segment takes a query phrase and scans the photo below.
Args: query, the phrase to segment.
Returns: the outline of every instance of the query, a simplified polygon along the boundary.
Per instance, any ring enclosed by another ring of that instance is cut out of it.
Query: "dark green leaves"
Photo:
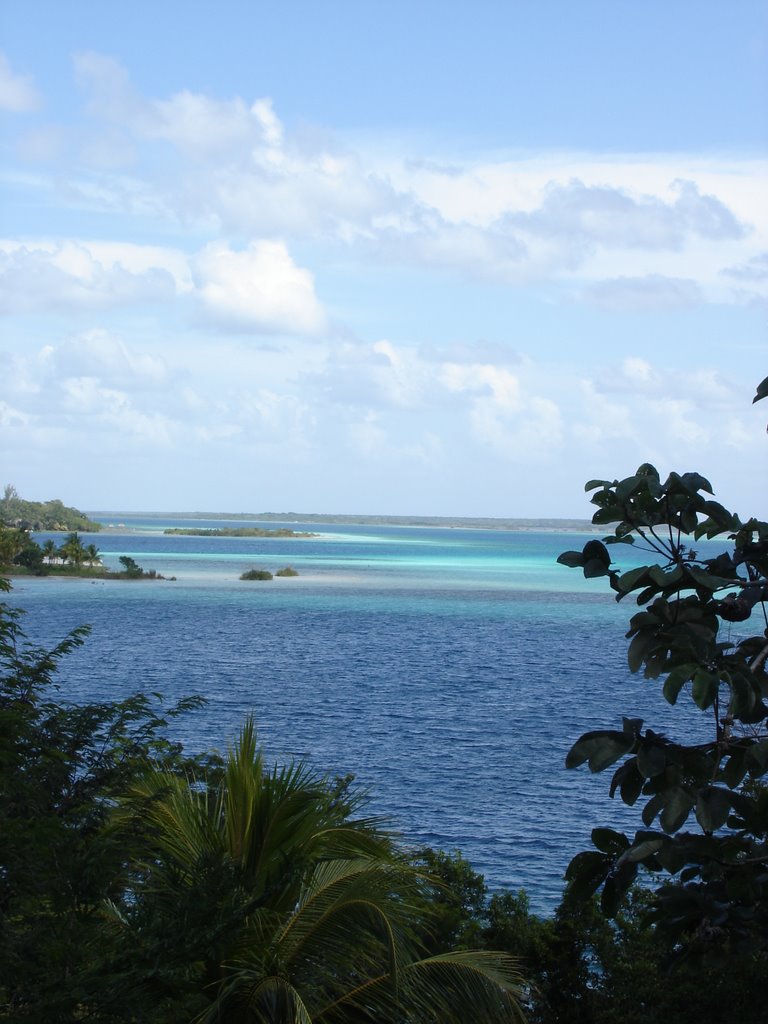
[[[608,730],[589,732],[585,734],[573,745],[566,758],[566,767],[572,768],[587,762],[591,771],[595,773],[603,770],[634,749],[636,741],[636,732],[631,728],[625,728],[623,732]]]
[[[582,567],[585,578],[593,578],[609,574],[611,559],[607,549],[602,542],[595,540],[590,540],[585,545],[581,552],[575,551],[564,552],[558,558],[558,562],[571,568]]]
[[[632,842],[610,829],[593,830],[594,850],[575,857],[566,874],[575,893],[590,894],[602,888],[602,908],[614,914],[640,866],[675,878],[656,893],[657,920],[679,936],[715,926],[717,936],[750,936],[755,948],[768,949],[768,789],[762,781],[768,770],[768,630],[768,523],[753,518],[744,521],[713,499],[710,481],[697,472],[671,473],[663,483],[654,467],[646,463],[624,480],[591,480],[587,487],[597,508],[592,523],[613,525],[614,534],[560,557],[561,564],[582,569],[585,576],[606,576],[618,601],[631,594],[640,607],[629,623],[627,659],[630,670],[660,682],[661,695],[672,706],[685,695],[704,716],[703,742],[681,744],[625,721],[623,730],[588,731],[572,747],[565,763],[571,768],[586,762],[594,773],[615,764],[609,792],[630,806],[642,800],[642,830]],[[608,559],[606,545],[632,543],[645,553],[646,564],[623,570]],[[728,535],[728,550],[693,549],[688,538],[713,538]],[[768,397],[768,377],[758,387],[755,401]],[[757,619],[757,635],[749,636],[749,621]],[[662,831],[648,831],[656,823]]]
[[[667,764],[667,759],[664,746],[651,741],[641,743],[638,750],[637,759],[637,770],[644,779],[652,778],[659,775],[665,771]]]
[[[584,557],[583,552],[575,551],[567,551],[562,553],[558,557],[557,562],[570,568],[582,567],[584,563]]]
[[[629,842],[627,838],[624,834],[608,828],[596,828],[592,830],[591,836],[593,844],[596,848],[604,853],[616,855],[620,855],[629,847]]]
[[[709,708],[713,703],[718,693],[719,679],[716,675],[704,669],[697,669],[693,677],[692,696],[695,703],[703,710]]]
[[[665,792],[663,807],[660,818],[660,822],[664,832],[673,833],[680,829],[686,821],[695,803],[695,798],[687,789],[680,786],[674,786]]]
[[[699,791],[697,795],[695,809],[696,817],[702,829],[706,832],[713,832],[725,825],[732,808],[732,801],[729,793],[720,787],[708,786]]]

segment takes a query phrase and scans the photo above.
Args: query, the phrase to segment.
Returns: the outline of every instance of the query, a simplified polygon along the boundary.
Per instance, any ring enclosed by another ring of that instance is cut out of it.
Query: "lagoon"
[[[242,521],[120,515],[120,526],[82,539],[97,544],[109,568],[123,555],[176,581],[112,581],[26,577],[15,580],[9,603],[27,609],[26,630],[35,644],[52,644],[77,625],[91,624],[91,638],[61,664],[62,693],[73,700],[116,699],[136,690],[159,691],[170,699],[201,693],[209,704],[173,727],[191,749],[226,749],[245,713],[253,712],[269,759],[305,758],[324,773],[353,775],[370,793],[371,809],[389,817],[406,842],[462,851],[493,887],[526,888],[536,911],[550,912],[562,891],[562,874],[571,856],[589,845],[590,828],[602,823],[637,828],[639,815],[608,798],[608,777],[564,769],[566,751],[585,729],[620,725],[622,714],[646,719],[659,729],[689,735],[703,724],[688,708],[670,709],[662,699],[659,684],[631,676],[626,667],[626,623],[635,607],[627,601],[618,606],[602,581],[589,581],[556,563],[558,552],[583,546],[585,536],[564,533],[280,523],[296,531],[320,534],[313,538],[167,537],[162,530],[176,526],[211,528],[248,525]],[[299,577],[244,583],[238,577],[247,568],[275,569],[293,565]],[[635,552],[623,550],[627,564],[636,564]]]

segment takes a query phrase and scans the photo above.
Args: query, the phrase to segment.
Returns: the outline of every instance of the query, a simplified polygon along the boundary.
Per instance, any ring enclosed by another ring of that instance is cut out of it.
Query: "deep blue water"
[[[62,692],[71,699],[113,699],[138,689],[159,691],[170,698],[202,693],[209,704],[174,727],[190,748],[226,750],[246,712],[253,712],[269,756],[277,761],[300,756],[333,775],[351,772],[371,793],[372,808],[390,817],[407,842],[461,850],[493,887],[526,887],[536,910],[551,910],[561,893],[563,872],[571,855],[588,846],[591,827],[608,823],[637,827],[639,815],[608,798],[609,773],[595,777],[562,766],[569,746],[588,728],[619,725],[622,715],[639,717],[679,735],[704,726],[686,707],[668,708],[657,684],[628,674],[624,634],[633,604],[617,605],[601,581],[584,581],[581,573],[555,564],[560,550],[582,547],[584,537],[556,534],[390,527],[342,527],[290,524],[323,535],[310,539],[164,537],[161,530],[173,520],[120,520],[147,532],[83,535],[97,545],[109,567],[123,554],[176,580],[136,582],[22,578],[17,581],[9,602],[28,610],[25,628],[35,643],[50,644],[83,622],[93,626],[90,640],[61,664]],[[244,568],[276,568],[291,564],[300,577],[247,583],[237,579]],[[222,521],[177,524],[221,527]]]

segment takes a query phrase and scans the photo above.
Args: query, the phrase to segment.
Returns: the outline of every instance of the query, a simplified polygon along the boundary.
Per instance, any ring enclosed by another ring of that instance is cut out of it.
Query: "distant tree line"
[[[0,527],[0,569],[10,574],[17,572],[45,575],[50,573],[72,575],[97,575],[102,578],[153,579],[165,579],[154,570],[145,570],[130,556],[120,556],[118,560],[122,569],[115,573],[104,568],[98,548],[93,543],[85,545],[77,532],[70,533],[59,546],[50,538],[42,544],[37,543],[26,529]]]
[[[70,533],[59,546],[50,538],[41,545],[34,540],[27,529],[0,527],[0,567],[8,571],[16,567],[21,567],[35,573],[41,573],[55,565],[67,565],[77,570],[87,565],[91,569],[101,565],[100,553],[94,544],[85,545],[77,532]]]
[[[83,513],[74,508],[64,506],[60,500],[54,499],[44,502],[27,501],[21,498],[13,485],[9,484],[5,486],[3,496],[0,500],[0,525],[36,531],[72,531],[97,532],[102,529],[102,524],[91,520]]]
[[[305,513],[292,511],[275,513],[220,513],[216,512],[196,513],[195,518],[203,518],[211,520],[244,520],[270,522],[304,523],[339,525],[386,526],[412,526],[493,530],[510,530],[539,531],[556,530],[591,532],[593,528],[588,520],[563,518],[513,518],[422,516],[364,515],[329,513]]]
[[[289,528],[270,529],[253,527],[229,528],[176,528],[163,529],[164,535],[174,535],[208,537],[238,537],[271,538],[310,538],[318,535],[307,532],[297,532]]]

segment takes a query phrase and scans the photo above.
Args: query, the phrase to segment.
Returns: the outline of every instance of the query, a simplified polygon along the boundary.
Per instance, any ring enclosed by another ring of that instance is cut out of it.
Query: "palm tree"
[[[207,1024],[221,1020],[267,1024],[348,1024],[352,1022],[392,1020],[395,1012],[399,1022],[443,1022],[447,1024],[506,1024],[523,1019],[517,1001],[521,981],[514,958],[495,953],[468,951],[421,959],[410,929],[416,923],[412,909],[422,894],[423,885],[415,872],[404,865],[387,865],[367,859],[349,860],[340,859],[319,864],[305,880],[294,909],[282,917],[256,912],[233,952],[215,1002],[200,1018]]]
[[[84,550],[84,556],[90,567],[93,567],[94,563],[101,561],[98,549],[95,544],[91,543]]]
[[[57,557],[57,548],[55,543],[52,539],[48,539],[42,546],[42,552],[44,557],[48,563],[50,565],[55,557]]]
[[[23,550],[29,539],[27,534],[22,530],[18,528],[7,528],[0,525],[0,566],[5,567],[10,567],[16,558]]]
[[[80,568],[85,557],[85,549],[77,532],[73,532],[68,535],[59,549],[59,553],[62,558],[73,563],[76,568]]]
[[[252,721],[247,721],[219,779],[211,784],[166,773],[153,773],[134,789],[124,814],[135,824],[139,819],[152,841],[141,875],[143,882],[121,919],[136,930],[134,941],[147,945],[149,935],[162,936],[168,950],[167,932],[172,930],[187,945],[177,974],[207,997],[199,1002],[199,1021],[251,1024],[342,1024],[386,1020],[408,1024],[522,1021],[518,1000],[520,980],[514,959],[504,954],[467,952],[420,959],[415,937],[429,881],[405,861],[378,820],[356,816],[358,802],[334,791],[325,781],[300,764],[266,770]]]

